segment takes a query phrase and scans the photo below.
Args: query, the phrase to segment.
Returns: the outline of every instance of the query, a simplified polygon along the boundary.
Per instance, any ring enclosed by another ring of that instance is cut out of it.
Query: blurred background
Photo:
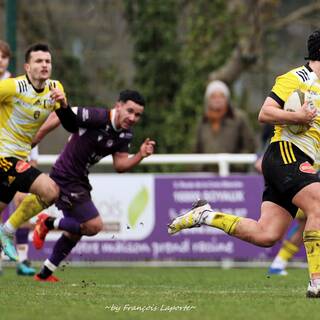
[[[257,121],[257,112],[271,88],[275,76],[284,72],[292,67],[304,64],[305,46],[307,35],[318,26],[320,6],[319,1],[297,0],[293,1],[261,0],[196,0],[130,0],[0,0],[0,38],[8,41],[14,52],[11,69],[17,75],[23,73],[24,51],[32,43],[42,41],[48,42],[53,52],[53,78],[58,79],[64,84],[69,100],[73,105],[112,106],[116,99],[119,91],[125,88],[136,88],[146,96],[147,105],[142,123],[134,130],[138,142],[148,135],[158,141],[157,153],[191,153],[195,138],[196,122],[203,112],[203,99],[205,88],[209,80],[219,79],[224,81],[230,86],[234,105],[246,112],[256,133],[258,141],[261,129]],[[66,139],[66,133],[60,129],[41,143],[40,154],[58,154]]]
[[[135,127],[135,139],[131,153],[147,136],[157,141],[156,154],[142,162],[161,157],[157,164],[136,167],[133,171],[140,174],[92,174],[93,198],[105,224],[104,230],[96,237],[84,240],[74,250],[70,260],[81,261],[219,260],[256,261],[269,259],[278,251],[254,247],[232,238],[213,228],[197,228],[170,238],[166,229],[168,221],[187,210],[196,199],[205,198],[218,210],[258,219],[264,179],[254,171],[253,164],[270,134],[263,139],[263,127],[257,122],[257,115],[263,102],[271,90],[275,77],[305,63],[306,43],[309,34],[319,26],[320,1],[307,0],[283,1],[277,0],[85,0],[0,0],[0,38],[8,42],[13,53],[9,70],[15,75],[23,74],[24,52],[34,42],[47,42],[51,48],[53,59],[53,78],[62,81],[71,105],[112,107],[120,91],[127,88],[139,90],[146,98],[147,103],[141,123]],[[226,84],[223,90],[236,117],[214,118],[205,94],[211,82],[220,79]],[[40,155],[59,154],[69,135],[60,127],[40,143]],[[193,161],[200,159],[199,153],[218,156],[213,164],[218,164],[220,177],[212,167],[203,167],[201,162],[186,162],[186,154],[193,156]],[[53,234],[42,252],[31,251],[32,260],[42,260],[50,252],[58,234]],[[249,157],[232,171],[226,166],[237,154]],[[181,153],[181,159],[171,164],[163,164],[161,156],[171,157]],[[219,143],[206,148],[219,137]],[[219,129],[230,130],[227,136]],[[108,172],[113,169],[109,166],[102,170]],[[298,258],[303,260],[305,255],[303,251]],[[91,171],[102,172],[101,167]],[[226,152],[228,157],[218,158]],[[229,149],[231,144],[238,148]],[[250,167],[240,167],[244,163]],[[50,166],[42,169],[46,172]]]

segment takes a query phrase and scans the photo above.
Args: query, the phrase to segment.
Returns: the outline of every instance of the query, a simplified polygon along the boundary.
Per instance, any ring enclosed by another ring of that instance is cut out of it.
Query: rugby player
[[[13,236],[16,230],[25,222],[51,204],[58,198],[59,188],[50,177],[28,163],[27,158],[30,153],[32,140],[34,136],[51,112],[60,109],[60,103],[56,101],[56,90],[62,93],[65,100],[64,90],[62,85],[59,81],[50,79],[52,68],[52,58],[48,45],[39,43],[28,48],[25,54],[25,62],[24,66],[26,74],[15,78],[11,78],[0,81],[0,211],[2,211],[13,198],[17,191],[33,193],[24,199],[16,211],[17,215],[12,214],[4,226],[0,226],[0,243],[6,255],[12,260],[17,260],[17,253],[13,243]]]
[[[120,93],[118,101],[112,109],[88,107],[74,107],[70,113],[65,127],[69,126],[69,130],[74,132],[51,170],[50,176],[60,188],[60,195],[55,204],[63,213],[64,217],[60,218],[51,217],[45,214],[40,214],[34,231],[33,240],[34,246],[38,249],[42,248],[47,233],[54,228],[65,231],[54,246],[51,256],[46,260],[40,272],[35,276],[35,280],[40,281],[55,282],[59,279],[52,274],[60,264],[67,256],[83,235],[94,236],[103,229],[103,222],[100,215],[91,198],[91,186],[88,179],[89,169],[105,156],[112,155],[113,159],[113,165],[116,171],[121,172],[128,171],[154,152],[155,141],[146,138],[135,155],[129,156],[129,147],[133,137],[132,128],[140,119],[144,110],[145,102],[143,97],[137,91],[125,90]],[[53,114],[39,131],[34,141],[39,142],[45,135],[60,124],[59,118]],[[61,103],[64,104],[63,93],[61,93]],[[61,118],[62,124],[67,120]]]
[[[307,298],[320,298],[320,180],[313,165],[320,151],[320,119],[319,115],[320,101],[320,30],[316,30],[309,37],[307,43],[308,51],[307,64],[294,69],[278,77],[269,95],[262,106],[259,115],[259,121],[275,125],[275,132],[265,153],[262,163],[262,169],[265,181],[265,187],[261,209],[261,215],[258,221],[219,212],[215,212],[205,200],[198,200],[190,211],[172,221],[168,229],[169,234],[175,234],[183,229],[198,226],[203,224],[218,228],[233,236],[256,245],[266,247],[272,246],[283,237],[290,223],[300,208],[306,215],[306,224],[303,235],[303,239],[306,250],[310,279],[306,294]],[[306,102],[295,113],[283,109],[286,100],[296,89],[306,94]],[[290,130],[290,125],[298,125],[309,125],[305,132],[295,133]]]

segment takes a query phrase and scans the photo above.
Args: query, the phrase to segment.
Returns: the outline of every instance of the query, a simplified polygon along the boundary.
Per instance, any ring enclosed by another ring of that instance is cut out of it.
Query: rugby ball
[[[285,103],[284,106],[284,110],[292,112],[296,112],[303,104],[305,100],[305,95],[302,91],[298,90],[295,90],[288,98]],[[292,133],[294,134],[298,134],[302,133],[306,131],[310,128],[310,126],[306,124],[298,124],[296,125],[287,125],[288,130]]]

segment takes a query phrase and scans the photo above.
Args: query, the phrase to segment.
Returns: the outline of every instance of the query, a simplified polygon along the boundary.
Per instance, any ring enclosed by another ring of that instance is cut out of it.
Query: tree
[[[311,1],[305,5],[287,9],[289,13],[284,16],[278,16],[279,9],[284,7],[283,2],[272,0],[232,0],[227,2],[222,0],[202,0],[194,1],[188,0],[156,2],[143,0],[131,1],[127,0],[126,5],[130,27],[135,45],[136,81],[142,92],[147,95],[149,108],[141,133],[148,133],[159,142],[158,152],[170,153],[175,152],[191,152],[196,124],[196,120],[203,112],[203,97],[205,86],[209,80],[221,79],[231,86],[242,74],[259,65],[266,55],[268,47],[272,42],[272,38],[268,36],[275,33],[280,28],[314,14],[320,10],[320,3]],[[170,67],[162,65],[169,60],[171,63]]]
[[[143,0],[133,1],[127,0],[126,2],[126,11],[129,24],[129,29],[134,40],[134,60],[136,67],[135,82],[138,88],[146,98],[147,104],[142,122],[135,130],[136,141],[141,142],[145,137],[149,136],[157,141],[157,152],[163,153],[168,151],[166,143],[167,130],[164,125],[173,108],[173,102],[181,81],[181,77],[179,61],[179,44],[177,40],[178,36],[177,19],[178,16],[179,2],[174,0],[158,1],[153,1]]]

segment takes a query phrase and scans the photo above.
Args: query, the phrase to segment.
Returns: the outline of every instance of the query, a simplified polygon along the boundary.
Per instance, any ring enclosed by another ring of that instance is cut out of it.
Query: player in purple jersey
[[[145,103],[143,97],[136,91],[126,90],[121,92],[118,101],[112,110],[97,108],[75,107],[70,113],[67,122],[69,129],[74,132],[51,170],[50,177],[60,186],[60,196],[55,205],[63,212],[64,218],[54,218],[44,214],[40,214],[34,231],[33,242],[37,249],[42,248],[47,233],[53,229],[59,229],[64,231],[60,239],[56,242],[51,255],[45,262],[40,272],[35,276],[35,280],[52,282],[59,281],[52,274],[61,262],[71,251],[83,235],[93,236],[102,230],[103,223],[98,211],[91,199],[90,191],[91,187],[88,177],[90,167],[107,155],[112,155],[114,169],[119,172],[124,172],[135,166],[144,158],[154,153],[155,142],[148,138],[141,145],[138,153],[130,157],[128,151],[133,135],[131,129],[139,120],[144,110]],[[35,141],[38,142],[50,131],[59,125],[60,121],[57,116],[52,115],[39,131]]]

